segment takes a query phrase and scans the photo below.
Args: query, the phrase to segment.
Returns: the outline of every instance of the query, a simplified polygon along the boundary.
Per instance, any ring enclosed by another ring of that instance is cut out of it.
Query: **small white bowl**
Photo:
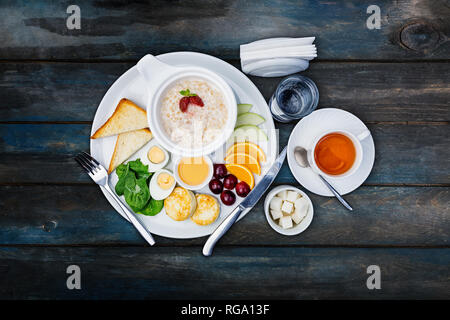
[[[204,183],[194,186],[187,184],[180,178],[178,170],[178,166],[180,161],[183,157],[178,157],[174,159],[173,168],[173,172],[175,179],[178,184],[186,189],[191,190],[198,190],[202,188],[207,185],[212,178],[213,174],[213,163],[210,157],[205,155],[201,156],[204,158],[208,165],[209,169],[208,175],[204,182]]]
[[[267,195],[265,199],[264,206],[265,215],[268,222],[271,227],[277,232],[281,234],[290,236],[299,234],[306,230],[311,223],[313,218],[314,212],[313,204],[307,194],[299,189],[292,186],[286,185],[281,185],[271,190]],[[297,192],[307,199],[309,203],[309,210],[307,215],[300,223],[296,225],[295,222],[293,227],[288,229],[284,229],[275,222],[271,217],[269,208],[270,202],[274,196],[275,196],[280,192],[285,190],[289,190]]]

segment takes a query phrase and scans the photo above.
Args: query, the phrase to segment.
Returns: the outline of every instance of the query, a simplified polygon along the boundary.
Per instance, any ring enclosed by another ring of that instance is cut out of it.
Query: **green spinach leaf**
[[[115,190],[116,192],[119,196],[124,195],[125,183],[125,182],[128,177],[136,179],[134,172],[129,170],[129,165],[125,165],[120,171],[120,176],[116,169],[116,174],[118,175],[119,179],[115,187]]]
[[[116,173],[119,179],[115,187],[116,193],[120,196],[124,195],[126,203],[136,212],[146,212],[142,214],[154,215],[161,211],[163,204],[161,204],[155,200],[151,201],[148,185],[148,180],[152,174],[148,172],[148,165],[143,164],[139,158],[133,161],[130,161],[126,164],[119,165],[116,169]]]
[[[128,204],[133,210],[133,211],[137,212],[145,207],[150,198],[150,194],[146,179],[137,179],[131,175],[127,175],[125,182],[124,195],[125,199]]]
[[[131,161],[127,163],[129,165],[130,169],[136,173],[136,177],[139,179],[144,178],[144,179],[148,179],[152,174],[148,172],[148,165],[144,165],[139,158],[137,160]]]
[[[137,213],[149,216],[154,216],[156,215],[163,209],[164,205],[164,200],[156,200],[152,198],[151,198],[145,207]]]
[[[130,167],[129,164],[120,164],[116,169],[116,173],[119,179],[125,175],[129,170]]]

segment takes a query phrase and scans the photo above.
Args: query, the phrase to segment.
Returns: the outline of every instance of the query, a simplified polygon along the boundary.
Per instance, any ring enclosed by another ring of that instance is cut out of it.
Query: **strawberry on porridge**
[[[228,114],[223,94],[217,89],[200,78],[186,78],[177,82],[167,90],[162,100],[161,115],[162,124],[165,131],[173,142],[183,147],[190,148],[199,148],[207,145],[211,143],[221,135],[226,123],[228,119]]]

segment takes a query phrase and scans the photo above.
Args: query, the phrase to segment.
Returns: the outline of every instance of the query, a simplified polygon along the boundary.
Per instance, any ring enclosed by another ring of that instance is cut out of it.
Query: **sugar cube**
[[[282,212],[287,214],[291,214],[293,210],[293,203],[288,201],[283,201],[281,209]]]
[[[295,191],[290,191],[292,190],[288,191],[287,190],[287,195],[286,200],[291,202],[294,203],[297,199],[299,197],[299,193]]]
[[[294,203],[295,208],[299,210],[304,210],[303,208],[305,207],[306,209],[309,205],[309,204],[308,200],[304,197],[300,197],[302,198],[297,199]]]
[[[279,196],[282,200],[286,200],[287,198],[287,191],[286,190],[279,192],[277,195],[278,198]]]
[[[270,207],[270,209],[278,211],[281,211],[281,208],[283,200],[280,198],[276,196],[271,199],[269,207]]]
[[[292,220],[297,224],[299,224],[306,216],[308,212],[308,208],[307,206],[300,209],[295,208],[294,212],[291,216]]]
[[[292,228],[293,226],[293,225],[292,221],[291,216],[284,216],[280,218],[279,222],[280,226],[284,229]]]
[[[276,220],[282,217],[284,215],[280,212],[282,211],[274,210],[270,210],[270,212],[272,216],[273,219]]]

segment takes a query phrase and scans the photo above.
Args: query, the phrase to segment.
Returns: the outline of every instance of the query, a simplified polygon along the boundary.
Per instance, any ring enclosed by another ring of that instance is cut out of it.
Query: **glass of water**
[[[319,98],[319,94],[316,84],[310,79],[300,75],[296,75],[285,78],[281,81],[269,102],[269,106],[274,119],[280,122],[288,122],[299,119],[306,116],[315,110],[318,104]]]

